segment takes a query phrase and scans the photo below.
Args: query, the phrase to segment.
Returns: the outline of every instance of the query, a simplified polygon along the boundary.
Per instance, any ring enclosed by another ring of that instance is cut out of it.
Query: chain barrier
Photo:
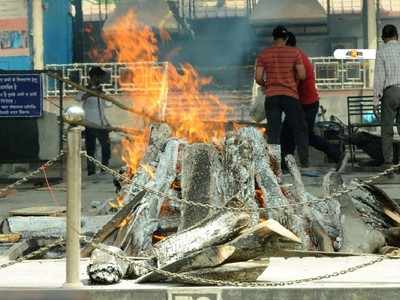
[[[56,157],[48,161],[37,169],[31,172],[27,175],[21,178],[12,184],[9,185],[1,189],[0,190],[0,197],[5,195],[9,190],[13,189],[18,186],[21,185],[26,182],[30,179],[37,175],[38,175],[44,170],[50,167],[56,163],[59,159],[63,157],[64,153],[62,150]]]
[[[18,258],[14,260],[0,265],[0,269],[3,269],[16,264],[33,258],[46,253],[52,248],[53,248],[57,246],[61,246],[65,244],[65,241],[62,237],[54,242],[46,246],[40,248],[24,256]]]
[[[338,271],[322,275],[301,279],[271,282],[244,282],[230,281],[206,279],[200,277],[170,272],[153,267],[140,264],[135,260],[110,251],[102,247],[102,245],[87,239],[87,237],[82,237],[85,241],[91,245],[92,247],[126,262],[129,264],[136,264],[138,267],[147,269],[151,272],[155,272],[166,277],[175,279],[186,282],[196,282],[197,284],[219,286],[249,287],[282,287],[305,283],[332,278],[351,273],[376,264],[392,256],[379,255],[375,258],[367,262]]]
[[[84,151],[82,153],[86,158],[104,171],[109,173],[118,179],[123,181],[134,185],[146,191],[157,195],[166,199],[189,205],[210,209],[215,210],[221,210],[242,211],[244,210],[240,208],[220,207],[212,205],[194,202],[183,199],[173,196],[167,194],[150,188],[146,186],[136,183],[131,179],[102,164],[101,162],[94,158],[90,156]],[[355,190],[360,187],[365,187],[380,178],[391,174],[395,172],[400,169],[400,164],[398,164],[381,172],[362,181],[354,182],[353,185],[345,189],[343,189],[331,194],[330,196],[302,201],[294,203],[289,203],[289,204],[256,209],[256,211],[260,211],[277,210],[290,207],[299,206],[322,202],[331,200],[339,197],[349,193]],[[248,211],[254,211],[254,209],[247,208]]]

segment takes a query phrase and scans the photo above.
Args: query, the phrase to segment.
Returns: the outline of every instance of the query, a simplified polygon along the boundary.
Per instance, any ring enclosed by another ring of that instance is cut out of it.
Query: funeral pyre
[[[328,173],[323,180],[324,199],[320,200],[306,192],[293,156],[286,157],[292,178],[293,186],[285,185],[279,172],[280,156],[267,147],[264,131],[252,127],[226,126],[230,109],[215,96],[201,91],[211,80],[201,77],[192,66],[186,64],[176,68],[170,63],[166,70],[153,67],[159,62],[156,33],[138,22],[134,12],[129,12],[106,27],[104,33],[106,48],[96,52],[96,57],[106,60],[112,58],[120,62],[144,62],[128,68],[123,80],[138,88],[129,92],[132,106],[146,118],[138,118],[138,127],[143,133],[123,141],[125,168],[123,175],[130,179],[118,181],[120,189],[112,208],[118,212],[95,236],[95,242],[103,244],[109,251],[136,258],[129,263],[88,245],[81,251],[84,256],[92,255],[92,261],[88,269],[90,279],[100,283],[112,283],[124,278],[136,278],[138,282],[183,280],[161,275],[156,269],[203,278],[248,281],[253,281],[268,265],[266,258],[272,255],[288,256],[303,250],[348,253],[376,253],[389,241],[397,240],[398,232],[391,228],[397,225],[386,213],[399,214],[400,208],[376,187],[369,185],[359,186],[351,192],[333,197],[336,192],[345,188],[339,173]],[[163,83],[165,71],[167,75],[168,95],[164,97]],[[149,120],[160,119],[159,123],[149,124]],[[161,36],[169,38],[165,31],[160,30]],[[196,280],[185,279],[192,283],[200,283]]]

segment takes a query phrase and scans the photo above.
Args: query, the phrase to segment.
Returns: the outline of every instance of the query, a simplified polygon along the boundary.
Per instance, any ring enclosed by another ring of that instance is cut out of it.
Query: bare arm
[[[306,78],[306,72],[305,68],[303,64],[296,64],[295,69],[296,67],[296,74],[298,79],[301,80],[305,80]]]
[[[256,66],[255,76],[255,80],[257,84],[263,87],[265,87],[264,74],[264,68],[261,66]]]

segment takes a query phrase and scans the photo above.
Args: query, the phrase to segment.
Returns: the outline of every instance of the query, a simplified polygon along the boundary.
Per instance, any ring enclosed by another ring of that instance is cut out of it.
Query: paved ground
[[[233,287],[187,287],[183,285],[169,284],[136,284],[132,281],[124,280],[118,284],[110,286],[90,286],[87,281],[86,268],[88,260],[81,260],[82,287],[76,290],[68,290],[62,287],[65,280],[65,260],[50,260],[45,262],[41,261],[31,261],[21,263],[0,271],[0,289],[1,299],[94,299],[98,300],[107,299],[124,299],[147,300],[159,299],[172,300],[227,300],[250,299],[339,299],[400,299],[400,279],[397,272],[400,267],[400,260],[387,260],[353,273],[310,283],[281,287],[263,287],[257,288]],[[263,274],[259,277],[259,281],[277,281],[298,279],[331,273],[369,261],[371,257],[353,257],[349,258],[292,258],[288,259],[280,258],[272,258],[269,266]],[[39,273],[41,276],[32,276]]]

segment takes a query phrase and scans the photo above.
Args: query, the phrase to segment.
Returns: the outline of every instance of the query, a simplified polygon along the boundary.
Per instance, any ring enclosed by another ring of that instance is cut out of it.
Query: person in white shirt
[[[87,154],[90,156],[95,157],[96,151],[96,139],[98,140],[101,146],[102,160],[102,164],[108,166],[111,155],[111,145],[109,136],[109,132],[106,128],[109,124],[105,114],[105,101],[99,98],[86,93],[80,93],[76,99],[83,102],[82,106],[85,112],[85,142]],[[102,88],[101,84],[104,82],[107,75],[106,71],[99,67],[92,67],[89,72],[89,83],[88,88],[102,93]],[[96,167],[89,159],[87,162],[87,170],[89,176],[96,173]]]
[[[374,104],[379,106],[379,101],[381,101],[381,124],[382,146],[384,161],[385,165],[393,165],[393,131],[394,121],[400,110],[400,44],[398,41],[398,33],[397,28],[393,25],[385,25],[382,31],[382,37],[384,44],[378,49],[376,58],[374,80]]]

